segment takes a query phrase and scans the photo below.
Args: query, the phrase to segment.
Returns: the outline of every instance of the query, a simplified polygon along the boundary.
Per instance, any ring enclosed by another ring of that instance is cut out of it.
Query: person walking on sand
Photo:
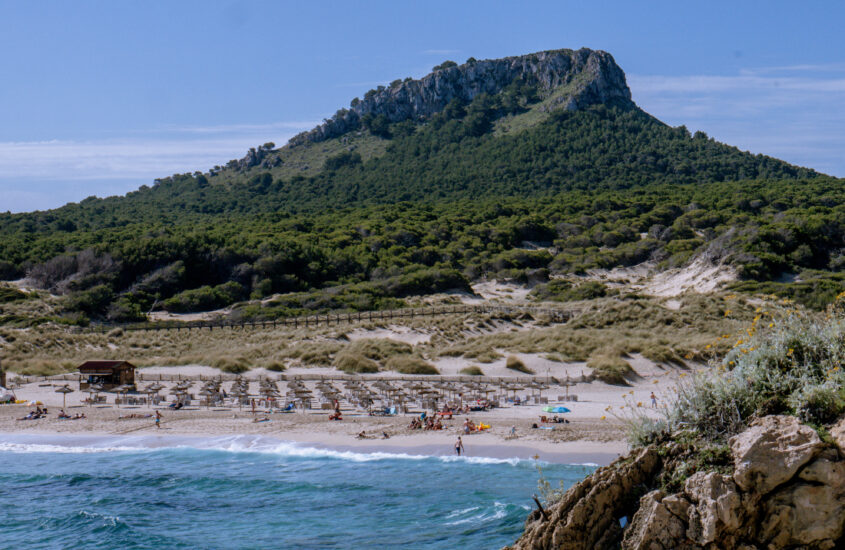
[[[457,456],[461,456],[462,452],[466,451],[465,450],[460,436],[459,435],[455,444],[455,451]]]
[[[652,405],[652,408],[656,408],[657,406],[657,400],[656,396],[652,390],[650,397]]]
[[[156,409],[155,414],[155,424],[158,430],[159,429],[161,428],[160,423],[162,416],[160,411]]]

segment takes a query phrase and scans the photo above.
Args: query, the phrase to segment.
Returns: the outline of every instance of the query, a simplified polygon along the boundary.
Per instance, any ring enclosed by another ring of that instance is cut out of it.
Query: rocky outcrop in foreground
[[[362,100],[354,99],[349,109],[341,109],[334,116],[312,130],[299,134],[290,140],[290,145],[323,141],[360,128],[362,117],[384,115],[389,122],[398,122],[406,120],[423,120],[441,111],[454,99],[467,103],[482,93],[494,95],[516,80],[521,80],[547,92],[564,85],[575,84],[570,93],[558,99],[564,109],[573,110],[594,104],[607,103],[613,100],[631,103],[631,94],[622,71],[609,53],[583,48],[577,51],[562,49],[492,60],[470,61],[462,65],[442,66],[420,79],[408,79],[368,92]]]
[[[828,549],[845,547],[845,419],[830,431],[836,444],[827,444],[820,439],[816,431],[790,416],[768,416],[758,420],[745,431],[729,440],[734,473],[699,472],[686,479],[681,491],[669,495],[656,487],[656,475],[671,463],[672,445],[642,449],[603,468],[570,489],[561,501],[543,512],[536,510],[527,519],[524,533],[512,549],[560,549],[619,548],[635,550],[738,548],[746,550],[791,548]],[[621,528],[622,518],[629,522]]]

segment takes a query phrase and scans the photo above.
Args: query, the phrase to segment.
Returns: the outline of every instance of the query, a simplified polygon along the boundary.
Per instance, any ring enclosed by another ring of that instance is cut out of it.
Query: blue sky
[[[0,2],[0,212],[51,208],[92,195],[121,194],[172,173],[201,170],[242,156],[248,147],[270,141],[281,144],[376,85],[407,76],[420,77],[444,59],[493,58],[548,49],[587,47],[609,51],[626,73],[636,103],[670,125],[683,125],[754,153],[763,153],[845,177],[845,36],[845,2],[603,2],[599,1],[513,2],[342,2],[85,1]]]

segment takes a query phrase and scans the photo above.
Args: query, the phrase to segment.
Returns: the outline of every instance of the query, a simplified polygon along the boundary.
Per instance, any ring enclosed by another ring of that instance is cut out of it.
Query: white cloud
[[[196,134],[235,134],[246,133],[269,132],[281,130],[303,130],[312,128],[320,123],[320,121],[296,121],[294,122],[279,122],[264,124],[241,124],[198,126],[168,126],[163,128],[164,132]]]
[[[225,164],[228,160],[243,157],[249,148],[271,141],[281,145],[298,132],[316,126],[314,121],[206,126],[175,126],[136,132],[133,137],[81,141],[57,140],[18,142],[0,142],[0,211],[21,211],[51,208],[92,195],[103,196],[128,192],[143,184],[151,184],[155,178],[165,177],[175,173],[206,171],[213,166]]]
[[[173,173],[207,169],[217,164],[224,164],[228,159],[242,157],[248,148],[257,144],[255,139],[239,138],[222,139],[172,140],[129,140],[85,141],[0,142],[0,179],[11,180],[17,177],[62,180],[128,179],[166,176]]]
[[[845,79],[836,72],[845,71],[844,64],[806,65],[747,69],[736,75],[695,75],[677,76],[655,75],[630,75],[628,79],[634,99],[643,109],[669,124],[676,125],[684,124],[692,130],[702,130],[719,140],[756,153],[762,153],[838,176],[845,175],[845,161],[838,152],[845,149],[845,114],[841,107],[845,97]]]
[[[740,91],[775,91],[782,90],[791,91],[841,93],[845,92],[845,79],[800,78],[796,77],[766,77],[749,75],[727,76],[694,75],[689,76],[629,75],[628,80],[632,88],[644,93],[666,92],[671,93],[694,93]]]
[[[748,68],[740,70],[740,74],[749,74],[753,75],[760,74],[768,74],[782,72],[813,72],[818,73],[845,72],[845,63],[829,63],[827,64],[802,64],[782,66]]]
[[[230,159],[243,157],[249,148],[271,141],[281,145],[299,131],[314,127],[318,122],[303,121],[299,122],[279,122],[267,124],[245,124],[198,126],[173,126],[137,132],[135,137],[81,141],[55,140],[20,142],[0,142],[0,179],[29,178],[64,180],[129,179],[162,177],[174,173],[208,169],[215,165],[224,164]]]

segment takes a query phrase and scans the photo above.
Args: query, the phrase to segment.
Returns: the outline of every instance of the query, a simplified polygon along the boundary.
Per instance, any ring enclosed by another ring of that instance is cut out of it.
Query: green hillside
[[[482,276],[544,281],[550,274],[629,265],[649,260],[676,267],[701,253],[736,266],[752,291],[764,281],[767,291],[790,294],[790,287],[776,281],[786,272],[820,282],[800,295],[817,307],[842,288],[844,182],[763,155],[752,155],[681,128],[671,128],[623,100],[568,111],[558,103],[566,89],[544,91],[524,82],[516,82],[499,93],[479,95],[469,102],[454,101],[428,119],[393,122],[373,116],[346,134],[321,141],[257,148],[247,159],[200,174],[181,174],[161,179],[123,197],[91,198],[52,211],[23,214],[0,214],[0,280],[29,276],[37,285],[63,296],[63,307],[71,319],[135,320],[155,306],[180,311],[212,309],[277,293],[293,293],[264,307],[242,307],[239,314],[269,316],[335,309],[358,310],[400,305],[403,296],[459,288]]]

